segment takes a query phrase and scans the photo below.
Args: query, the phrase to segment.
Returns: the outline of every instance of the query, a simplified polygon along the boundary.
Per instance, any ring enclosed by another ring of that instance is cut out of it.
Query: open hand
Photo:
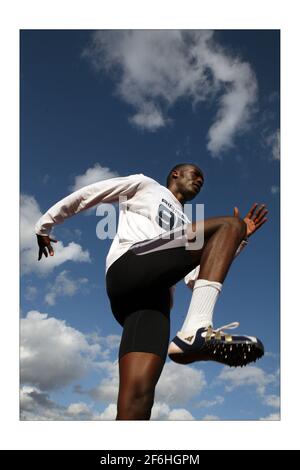
[[[258,208],[258,203],[255,203],[244,218],[243,219],[247,226],[247,237],[251,236],[259,228],[268,220],[265,216],[268,212],[266,208],[265,204],[263,204],[259,207]],[[234,210],[234,216],[240,217],[239,216],[239,211],[237,207],[235,207]]]
[[[43,254],[47,259],[48,255],[48,253],[49,251],[50,256],[54,256],[54,251],[51,245],[51,242],[57,243],[57,240],[53,239],[48,236],[37,235],[37,240],[39,247],[38,261],[41,259]]]

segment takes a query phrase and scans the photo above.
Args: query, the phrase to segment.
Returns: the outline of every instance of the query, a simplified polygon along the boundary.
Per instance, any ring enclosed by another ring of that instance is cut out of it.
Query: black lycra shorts
[[[107,272],[106,279],[107,291],[110,301],[112,311],[116,319],[123,327],[123,331],[119,353],[119,359],[128,352],[148,352],[156,354],[165,360],[167,353],[170,331],[170,288],[174,285],[199,264],[194,252],[187,250],[185,246],[186,240],[182,234],[182,229],[176,229],[153,239],[134,244],[131,248],[111,265]]]

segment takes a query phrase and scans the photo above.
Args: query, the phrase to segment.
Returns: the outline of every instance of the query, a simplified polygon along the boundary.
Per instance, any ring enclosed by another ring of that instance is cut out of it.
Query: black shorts
[[[175,229],[151,240],[147,240],[132,245],[130,249],[112,264],[107,272],[106,279],[107,292],[109,297],[112,311],[117,321],[124,327],[119,352],[119,359],[128,352],[148,352],[156,354],[165,360],[167,353],[170,331],[170,288],[174,285],[199,264],[199,259],[189,250],[185,246],[185,239],[182,235],[182,230]]]

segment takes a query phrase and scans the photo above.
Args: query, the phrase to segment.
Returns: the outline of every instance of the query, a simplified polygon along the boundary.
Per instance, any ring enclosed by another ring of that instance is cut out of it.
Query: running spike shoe
[[[264,353],[264,347],[262,343],[258,338],[250,336],[231,335],[222,330],[229,329],[233,329],[239,326],[239,322],[234,322],[216,329],[211,326],[204,328],[200,328],[193,333],[188,334],[179,331],[175,337],[169,345],[168,354],[171,360],[180,364],[187,364],[199,361],[207,361],[211,360],[234,367],[242,367],[262,357]]]

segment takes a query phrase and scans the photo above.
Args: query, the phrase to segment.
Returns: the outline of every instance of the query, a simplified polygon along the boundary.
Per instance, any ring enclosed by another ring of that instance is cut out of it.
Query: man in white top
[[[183,211],[183,204],[191,200],[199,193],[204,182],[204,174],[196,164],[182,163],[173,167],[168,176],[166,187],[141,174],[101,181],[85,187],[69,195],[49,209],[38,221],[35,228],[39,247],[39,258],[55,255],[51,242],[57,242],[49,236],[53,226],[78,213],[102,202],[120,202],[120,213],[118,229],[108,254],[106,264],[106,285],[113,315],[123,328],[119,354],[119,371],[120,375],[117,420],[141,420],[150,419],[156,385],[168,354],[170,359],[179,364],[188,364],[196,361],[211,360],[232,366],[242,366],[256,360],[263,355],[264,349],[260,340],[251,336],[230,335],[224,332],[225,327],[213,328],[213,310],[227,273],[234,258],[247,243],[247,239],[266,222],[266,206],[253,205],[245,218],[241,219],[236,207],[233,216],[218,217],[191,223]],[[169,345],[170,323],[170,313],[174,285],[183,278],[193,290],[191,302],[182,328]],[[231,323],[226,328],[235,328],[239,323]],[[203,238],[203,244],[199,245],[198,240]]]

